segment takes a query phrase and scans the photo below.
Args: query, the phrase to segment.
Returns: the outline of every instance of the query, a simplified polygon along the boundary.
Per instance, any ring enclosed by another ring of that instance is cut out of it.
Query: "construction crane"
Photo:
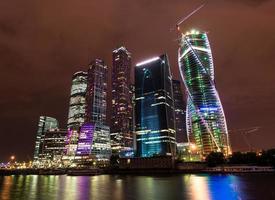
[[[229,132],[230,134],[235,133],[241,134],[246,144],[249,149],[250,152],[252,150],[251,145],[251,144],[248,139],[247,136],[252,133],[257,132],[260,128],[259,126],[255,126],[255,127],[242,128],[242,129],[229,130]]]
[[[191,13],[184,17],[179,20],[176,24],[176,30],[178,30],[179,32],[180,28],[180,24],[181,24],[188,19],[197,12],[205,6],[205,3],[201,5],[197,8],[191,12]]]
[[[199,111],[200,109],[194,103],[193,106],[195,107],[194,109],[196,113],[202,122],[205,126],[206,129],[210,136],[218,151],[221,151],[221,149],[209,126],[207,121],[206,121],[202,115],[203,114]],[[180,19],[176,24],[176,28],[179,33],[180,29],[180,25],[205,6],[205,3],[198,7],[186,16]],[[188,88],[187,89],[187,93],[191,101],[192,102],[193,102],[193,98]],[[214,85],[213,81],[211,79],[209,75],[209,79],[212,85]],[[183,38],[187,43],[189,43],[184,37]],[[183,79],[184,84],[186,85],[185,81]],[[202,67],[203,67],[202,63],[200,63]],[[205,71],[207,71],[206,69]]]

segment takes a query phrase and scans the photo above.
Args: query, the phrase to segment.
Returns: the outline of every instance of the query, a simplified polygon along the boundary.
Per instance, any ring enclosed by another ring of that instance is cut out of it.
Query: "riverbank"
[[[91,176],[104,174],[133,175],[143,175],[166,174],[199,174],[204,173],[211,174],[218,173],[223,174],[246,173],[275,173],[275,168],[268,166],[220,166],[218,167],[214,167],[186,168],[180,167],[182,168],[168,169],[118,169],[120,168],[112,169],[100,169],[96,168],[90,169],[0,169],[0,176],[15,175],[58,175],[79,176]]]

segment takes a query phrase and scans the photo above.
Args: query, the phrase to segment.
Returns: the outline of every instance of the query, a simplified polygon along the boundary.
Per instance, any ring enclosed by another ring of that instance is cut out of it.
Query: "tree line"
[[[263,152],[257,154],[256,152],[235,152],[230,156],[226,159],[222,152],[211,152],[206,158],[206,162],[208,166],[213,167],[219,165],[227,164],[236,165],[248,165],[269,166],[274,166],[275,168],[275,149],[268,149],[270,150],[262,151]]]

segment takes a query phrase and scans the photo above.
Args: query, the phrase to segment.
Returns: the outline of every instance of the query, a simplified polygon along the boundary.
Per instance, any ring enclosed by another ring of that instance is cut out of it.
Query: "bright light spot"
[[[190,146],[191,150],[196,150],[197,148],[198,147],[194,144],[191,144]]]
[[[152,58],[151,58],[136,64],[137,67],[143,65],[144,65],[157,60],[161,58],[157,57],[154,57]]]

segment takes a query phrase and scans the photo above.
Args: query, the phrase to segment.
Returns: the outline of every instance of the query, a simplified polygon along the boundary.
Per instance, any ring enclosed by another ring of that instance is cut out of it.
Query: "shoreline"
[[[260,171],[261,167],[257,170],[242,170],[236,171],[236,167],[231,170],[227,170],[229,168],[219,167],[200,169],[0,169],[0,176],[21,175],[56,175],[79,176],[85,176],[108,175],[163,175],[186,174],[247,174],[274,173],[275,175],[275,169],[269,166]],[[241,169],[247,169],[247,167]]]

